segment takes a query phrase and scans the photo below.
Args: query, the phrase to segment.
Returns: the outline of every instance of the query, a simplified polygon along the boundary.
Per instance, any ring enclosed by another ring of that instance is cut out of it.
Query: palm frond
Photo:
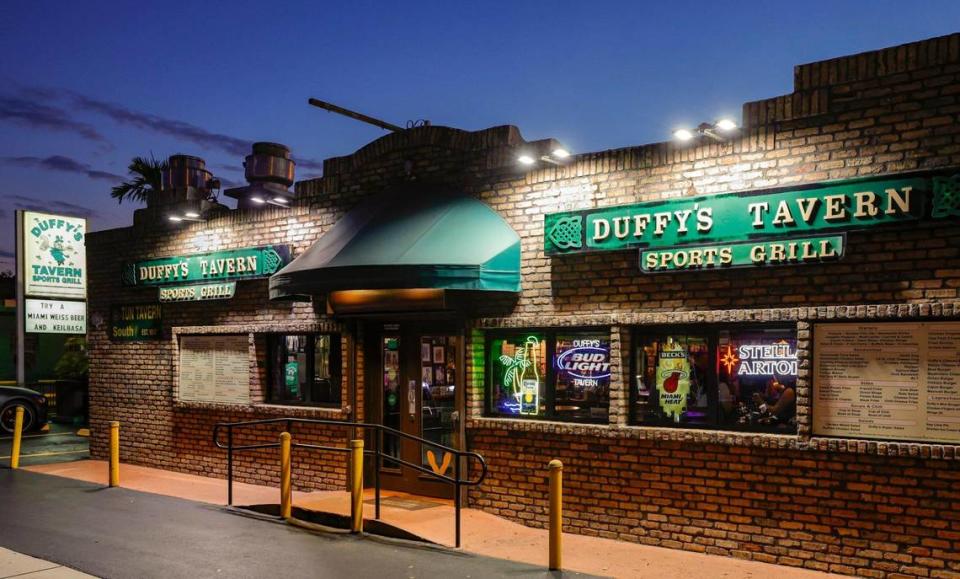
[[[125,199],[142,203],[148,201],[150,195],[160,191],[162,187],[162,173],[167,167],[167,161],[157,161],[152,155],[149,159],[145,157],[134,157],[128,167],[128,173],[132,178],[112,188],[111,197],[117,199],[121,204]]]

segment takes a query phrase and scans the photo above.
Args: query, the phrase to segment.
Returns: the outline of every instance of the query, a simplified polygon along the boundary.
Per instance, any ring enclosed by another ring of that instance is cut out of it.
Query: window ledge
[[[469,419],[466,428],[501,428],[509,430],[556,434],[595,436],[609,438],[637,439],[710,443],[737,446],[756,446],[776,448],[798,448],[803,445],[801,436],[796,434],[761,433],[644,426],[595,424],[485,417]]]
[[[307,418],[346,419],[349,415],[341,408],[329,407],[300,406],[268,404],[260,402],[252,403],[233,403],[206,401],[191,401],[175,400],[174,409],[197,409],[235,413],[239,412],[254,415],[265,415],[271,417],[286,417]]]

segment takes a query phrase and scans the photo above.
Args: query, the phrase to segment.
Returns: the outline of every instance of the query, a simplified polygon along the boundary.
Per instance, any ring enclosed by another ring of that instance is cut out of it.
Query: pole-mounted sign
[[[87,285],[86,242],[87,222],[84,218],[32,211],[18,210],[16,214],[17,304],[17,384],[25,384],[25,337],[27,333],[86,334],[86,303]]]

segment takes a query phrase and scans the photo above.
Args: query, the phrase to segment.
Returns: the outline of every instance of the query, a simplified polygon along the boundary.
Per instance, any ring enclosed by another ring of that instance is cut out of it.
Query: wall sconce
[[[517,158],[517,163],[523,166],[531,167],[539,163],[545,163],[553,165],[561,165],[568,161],[571,156],[570,151],[554,139],[545,139],[547,140],[531,143],[521,151]]]
[[[698,137],[706,137],[717,142],[725,142],[738,128],[737,123],[729,118],[723,118],[713,123],[702,123],[694,129],[680,128],[673,131],[673,135],[676,140],[680,142],[688,142]]]

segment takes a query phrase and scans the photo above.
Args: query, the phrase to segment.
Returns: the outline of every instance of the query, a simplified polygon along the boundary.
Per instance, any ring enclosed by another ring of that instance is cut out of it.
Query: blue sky
[[[267,140],[288,144],[299,161],[297,179],[320,174],[316,164],[328,157],[348,154],[384,133],[378,129],[306,105],[307,97],[317,97],[402,125],[417,118],[469,130],[514,123],[527,139],[556,137],[578,153],[666,140],[673,127],[740,113],[741,103],[791,92],[793,65],[960,31],[960,2],[926,0],[922,2],[842,0],[793,2],[624,1],[404,2],[260,2],[17,2],[6,4],[0,26],[0,192],[0,270],[13,267],[13,209],[32,206],[89,216],[92,230],[128,225],[135,205],[113,201],[108,194],[132,156],[153,154],[160,159],[178,151],[203,157],[214,172],[228,181],[242,182],[242,158],[248,141]]]

